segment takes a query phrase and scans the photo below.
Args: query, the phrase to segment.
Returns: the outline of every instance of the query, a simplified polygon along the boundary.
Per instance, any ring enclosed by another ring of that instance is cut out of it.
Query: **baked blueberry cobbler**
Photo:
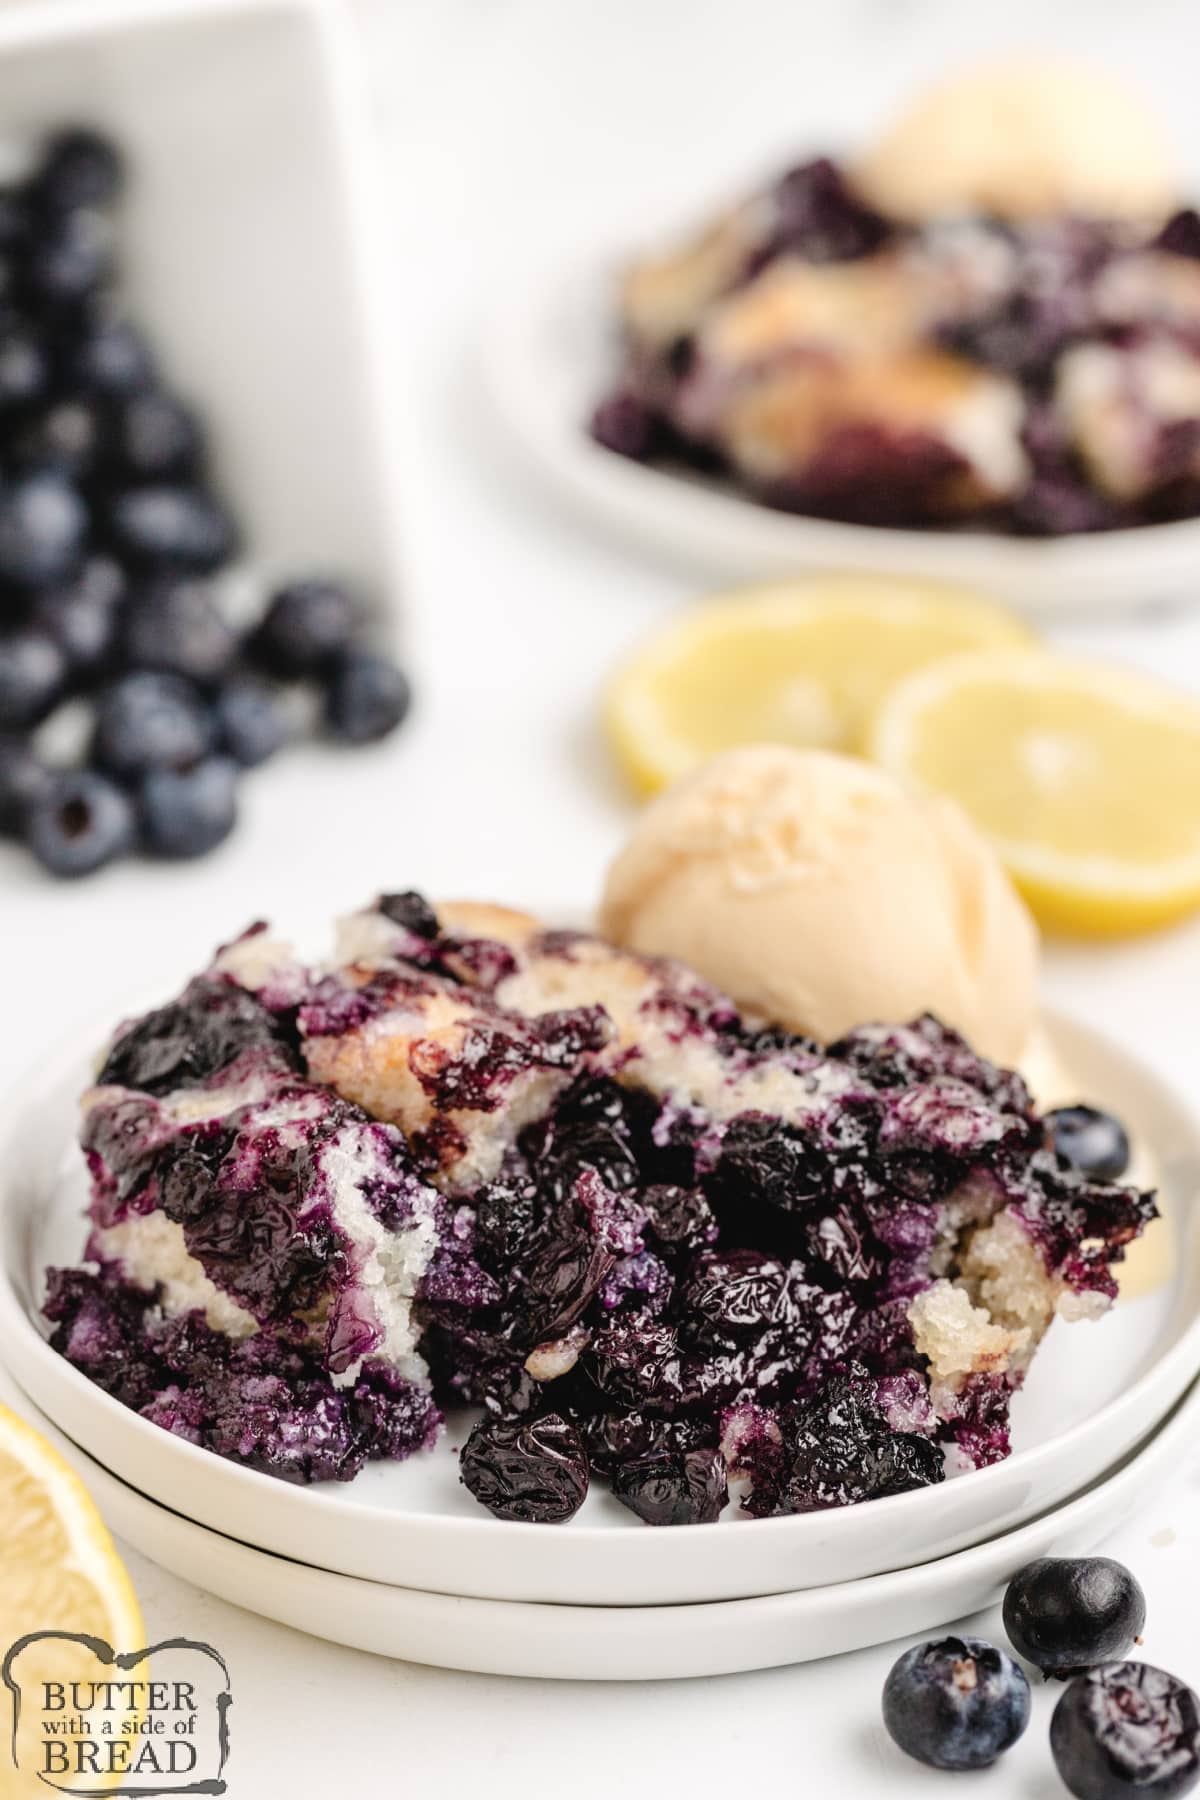
[[[1068,216],[1015,220],[963,215],[910,224],[876,210],[832,161],[818,160],[793,169],[674,253],[647,258],[627,271],[618,306],[624,357],[618,384],[593,414],[592,434],[605,447],[644,461],[672,460],[729,476],[760,500],[789,510],[866,524],[921,527],[963,525],[1028,534],[1068,534],[1200,514],[1200,217],[1190,210],[1140,223]]]
[[[435,1441],[444,1407],[482,1408],[460,1455],[465,1485],[502,1519],[565,1520],[577,1510],[595,1473],[643,1520],[668,1524],[716,1519],[733,1492],[756,1517],[834,1506],[919,1487],[1007,1455],[1009,1404],[1052,1317],[1095,1318],[1115,1296],[1112,1265],[1155,1213],[1152,1195],[1093,1178],[1055,1150],[1019,1076],[986,1063],[932,1017],[859,1029],[827,1049],[752,1019],[687,969],[488,905],[431,905],[406,892],[344,920],[331,964],[312,970],[258,927],[224,950],[175,1002],[120,1029],[83,1104],[82,1141],[92,1176],[87,1269],[51,1271],[46,1309],[56,1348],[113,1395],[166,1429],[248,1465],[294,1480],[348,1479],[370,1458],[400,1458]]]

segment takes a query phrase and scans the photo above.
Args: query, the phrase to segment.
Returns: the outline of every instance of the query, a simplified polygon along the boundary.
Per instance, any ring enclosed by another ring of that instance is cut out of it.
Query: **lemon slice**
[[[47,1440],[5,1407],[0,1409],[0,1656],[26,1634],[47,1630],[87,1634],[104,1640],[118,1652],[142,1649],[146,1641],[137,1597],[112,1540],[84,1486]],[[120,1671],[103,1668],[86,1646],[50,1639],[28,1645],[12,1663],[12,1677],[22,1693],[15,1769],[12,1762],[12,1697],[0,1688],[0,1800],[50,1791],[37,1777],[45,1742],[42,1683],[120,1679]],[[96,1778],[73,1778],[74,1791],[101,1793],[114,1785],[116,1777]],[[118,1709],[109,1715],[119,1735],[124,1714]]]
[[[745,743],[778,742],[802,747],[858,751],[880,699],[895,683],[940,657],[970,649],[1028,646],[1034,636],[1027,624],[975,594],[928,583],[858,577],[828,577],[766,583],[724,593],[688,611],[639,647],[611,681],[605,700],[605,721],[616,755],[636,789],[652,793],[716,752]]]
[[[1170,686],[1129,670],[1035,652],[952,657],[916,675],[892,692],[876,717],[870,738],[871,753],[886,767],[954,797],[989,837],[1042,922],[1058,929],[1106,934],[1151,928],[1200,906],[1200,704]]]

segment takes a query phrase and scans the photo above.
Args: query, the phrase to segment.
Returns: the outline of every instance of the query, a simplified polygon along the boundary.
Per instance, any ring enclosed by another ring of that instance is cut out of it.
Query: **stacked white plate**
[[[404,1464],[371,1464],[352,1484],[294,1488],[223,1461],[147,1423],[102,1393],[47,1346],[39,1313],[45,1266],[79,1260],[86,1183],[75,1141],[76,1097],[87,1081],[90,1041],[74,1046],[13,1101],[0,1145],[0,1347],[13,1379],[88,1481],[114,1529],[155,1559],[227,1598],[300,1628],[372,1651],[478,1671],[581,1678],[641,1678],[727,1672],[817,1657],[931,1627],[989,1604],[1015,1569],[1036,1555],[1081,1550],[1101,1541],[1200,1439],[1200,1208],[1200,1132],[1188,1110],[1142,1065],[1090,1031],[1053,1019],[1054,1047],[1089,1098],[1117,1109],[1162,1172],[1161,1280],[1093,1325],[1054,1326],[1014,1407],[1014,1454],[1006,1463],[917,1492],[833,1512],[754,1522],[727,1514],[717,1525],[650,1531],[598,1488],[567,1527],[502,1525],[483,1512],[458,1484],[455,1452],[469,1421],[453,1418],[439,1448]]]

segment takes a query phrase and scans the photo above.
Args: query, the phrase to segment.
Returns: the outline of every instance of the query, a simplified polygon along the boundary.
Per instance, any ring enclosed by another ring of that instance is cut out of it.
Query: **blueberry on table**
[[[129,851],[134,843],[135,825],[132,803],[119,786],[100,774],[85,770],[57,774],[49,787],[28,809],[25,834],[30,849],[47,870],[59,876],[72,877],[89,874]]]
[[[218,691],[214,704],[219,743],[243,767],[254,767],[266,761],[284,746],[291,734],[290,723],[282,700],[269,686],[249,676],[235,676]]]
[[[34,197],[44,206],[55,211],[69,211],[77,208],[106,206],[115,198],[123,184],[123,167],[120,153],[107,137],[89,128],[75,127],[54,134],[44,147],[41,165],[33,184]]]
[[[1102,1556],[1078,1559],[1040,1558],[1022,1569],[1008,1586],[1003,1605],[1004,1626],[1014,1649],[1050,1677],[1066,1678],[1090,1667],[1122,1657],[1140,1636],[1146,1617],[1145,1595],[1137,1581],[1122,1564]]]
[[[345,587],[332,581],[310,580],[291,583],[277,591],[271,598],[249,645],[254,658],[269,672],[284,679],[318,675],[332,668],[351,647],[362,620],[360,603]]]
[[[889,1674],[883,1690],[883,1719],[890,1736],[908,1755],[935,1768],[950,1770],[980,1769],[989,1766],[1021,1736],[1027,1726],[1030,1709],[1030,1686],[1018,1664],[1001,1649],[974,1637],[949,1637],[916,1646],[900,1657]]]
[[[411,706],[411,688],[407,678],[397,665],[385,658],[368,652],[352,652],[342,662],[331,677],[326,696],[326,721],[332,734],[347,742],[360,744],[381,740],[403,722]]]
[[[207,589],[196,581],[165,579],[153,582],[131,601],[124,616],[121,649],[130,668],[172,672],[201,684],[215,684],[229,669],[237,648],[237,636],[216,605]]]
[[[20,587],[39,587],[65,578],[71,571],[81,548],[88,521],[87,508],[76,487],[61,470],[43,467],[20,476],[0,493],[0,578]]]
[[[1135,1662],[1103,1664],[1072,1681],[1057,1704],[1050,1726],[1051,1751],[1061,1779],[1079,1800],[1171,1800],[1190,1791],[1200,1778],[1200,1700],[1190,1687],[1157,1667]]]
[[[0,338],[0,416],[7,422],[17,413],[35,407],[45,396],[49,382],[49,361],[43,346],[28,332],[17,328],[6,332]]]
[[[205,855],[230,835],[237,818],[237,767],[230,759],[212,756],[185,770],[157,769],[147,775],[140,790],[139,809],[143,843],[148,850],[163,857],[188,858]]]
[[[188,768],[211,750],[215,729],[211,714],[192,685],[177,676],[144,671],[124,677],[101,696],[97,709],[92,746],[93,760],[120,778],[133,779],[155,769]]]
[[[82,480],[89,476],[97,461],[105,431],[96,404],[80,398],[58,400],[43,410],[33,412],[14,433],[7,444],[14,467],[31,471],[52,467],[73,480]]]
[[[82,208],[56,217],[31,240],[22,262],[21,279],[30,304],[59,314],[89,300],[111,275],[111,237],[103,217]]]
[[[0,632],[0,731],[18,731],[30,728],[44,719],[64,692],[68,673],[67,659],[60,647],[46,631],[34,628]]]
[[[563,1523],[577,1512],[587,1494],[589,1474],[586,1455],[576,1428],[554,1413],[521,1424],[487,1417],[474,1426],[460,1455],[460,1478],[473,1496],[500,1520],[522,1522]]]
[[[107,523],[117,549],[133,562],[145,566],[173,567],[197,573],[211,572],[229,560],[237,545],[236,530],[228,513],[214,497],[195,487],[163,483],[129,488],[112,496],[107,503]]]
[[[716,1522],[729,1497],[724,1460],[718,1448],[672,1452],[636,1458],[619,1465],[612,1475],[612,1490],[616,1498],[649,1525],[666,1526]]]
[[[1085,1103],[1057,1109],[1048,1113],[1045,1120],[1055,1149],[1083,1173],[1097,1181],[1117,1181],[1124,1175],[1129,1165],[1131,1150],[1128,1136],[1120,1121],[1108,1113]]]
[[[23,832],[28,813],[33,804],[49,792],[53,778],[27,740],[18,736],[2,735],[0,739],[0,834],[17,836]]]

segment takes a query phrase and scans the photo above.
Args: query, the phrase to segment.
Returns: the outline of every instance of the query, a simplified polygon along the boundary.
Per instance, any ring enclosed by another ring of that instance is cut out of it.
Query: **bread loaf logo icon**
[[[85,1634],[48,1630],[27,1634],[10,1647],[0,1667],[0,1679],[11,1695],[11,1766],[55,1792],[76,1797],[121,1796],[134,1800],[166,1795],[221,1796],[227,1791],[224,1772],[229,1752],[228,1714],[232,1699],[228,1667],[217,1649],[203,1642],[176,1637],[136,1651],[119,1653],[104,1640]]]

